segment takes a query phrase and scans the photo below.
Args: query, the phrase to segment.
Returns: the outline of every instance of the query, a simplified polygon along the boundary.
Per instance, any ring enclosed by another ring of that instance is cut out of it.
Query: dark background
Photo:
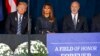
[[[54,14],[56,18],[59,32],[61,33],[62,32],[61,28],[62,30],[62,20],[65,15],[70,14],[70,5],[73,0],[30,0],[31,4],[30,2],[30,14],[32,21],[32,33],[35,33],[34,28],[36,20],[37,17],[41,16],[41,11],[42,7],[45,2],[48,2],[52,4],[54,10]],[[89,31],[91,29],[90,25],[91,27],[91,22],[92,18],[100,13],[100,0],[78,0],[76,1],[80,1],[79,2],[81,6],[80,10],[80,14],[86,17],[88,22],[89,27]],[[7,17],[7,13],[5,7],[5,0],[2,0],[3,13],[4,17],[3,15],[4,20],[0,22],[0,33],[3,34],[5,33],[5,22]],[[18,1],[23,1],[27,2],[27,0],[20,0]]]

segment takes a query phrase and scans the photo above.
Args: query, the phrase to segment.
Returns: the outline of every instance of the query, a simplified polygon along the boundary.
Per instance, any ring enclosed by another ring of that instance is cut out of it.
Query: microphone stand
[[[31,25],[30,12],[30,0],[28,0],[28,56],[32,56],[30,51],[31,47],[30,49],[31,43],[31,39],[30,41],[31,33]]]

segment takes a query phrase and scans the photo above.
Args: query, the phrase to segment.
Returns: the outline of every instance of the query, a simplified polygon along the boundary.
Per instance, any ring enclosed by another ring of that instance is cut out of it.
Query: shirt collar
[[[19,18],[20,16],[23,17],[23,15],[22,15],[17,12]]]
[[[78,18],[78,13],[76,14],[71,13],[72,17],[72,19],[74,19],[74,15],[77,20]]]
[[[23,17],[23,15],[22,15],[17,12],[18,17],[18,21],[21,15],[21,21]]]

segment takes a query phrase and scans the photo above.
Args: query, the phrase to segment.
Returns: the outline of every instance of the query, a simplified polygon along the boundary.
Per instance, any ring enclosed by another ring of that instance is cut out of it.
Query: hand
[[[52,33],[49,31],[47,31],[47,33]]]

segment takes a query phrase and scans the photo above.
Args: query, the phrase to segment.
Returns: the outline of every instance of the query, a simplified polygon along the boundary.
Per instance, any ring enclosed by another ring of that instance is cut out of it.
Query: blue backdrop
[[[61,26],[62,28],[62,20],[64,16],[70,13],[70,5],[73,0],[30,0],[31,4],[30,2],[30,13],[32,20],[32,26],[33,28],[31,29],[34,29],[35,24],[36,20],[37,17],[41,15],[41,9],[44,3],[47,2],[51,3],[54,9],[54,14],[56,18],[58,24],[59,32],[62,32],[61,28],[62,30]],[[91,19],[96,15],[100,13],[100,0],[78,0],[81,6],[80,10],[80,14],[86,17],[87,17],[89,28],[91,24]],[[20,0],[18,1],[23,1],[27,2],[27,0]],[[6,14],[5,12],[4,17]],[[2,22],[5,23],[5,22],[6,21]],[[33,31],[34,33],[34,30],[32,30]]]

